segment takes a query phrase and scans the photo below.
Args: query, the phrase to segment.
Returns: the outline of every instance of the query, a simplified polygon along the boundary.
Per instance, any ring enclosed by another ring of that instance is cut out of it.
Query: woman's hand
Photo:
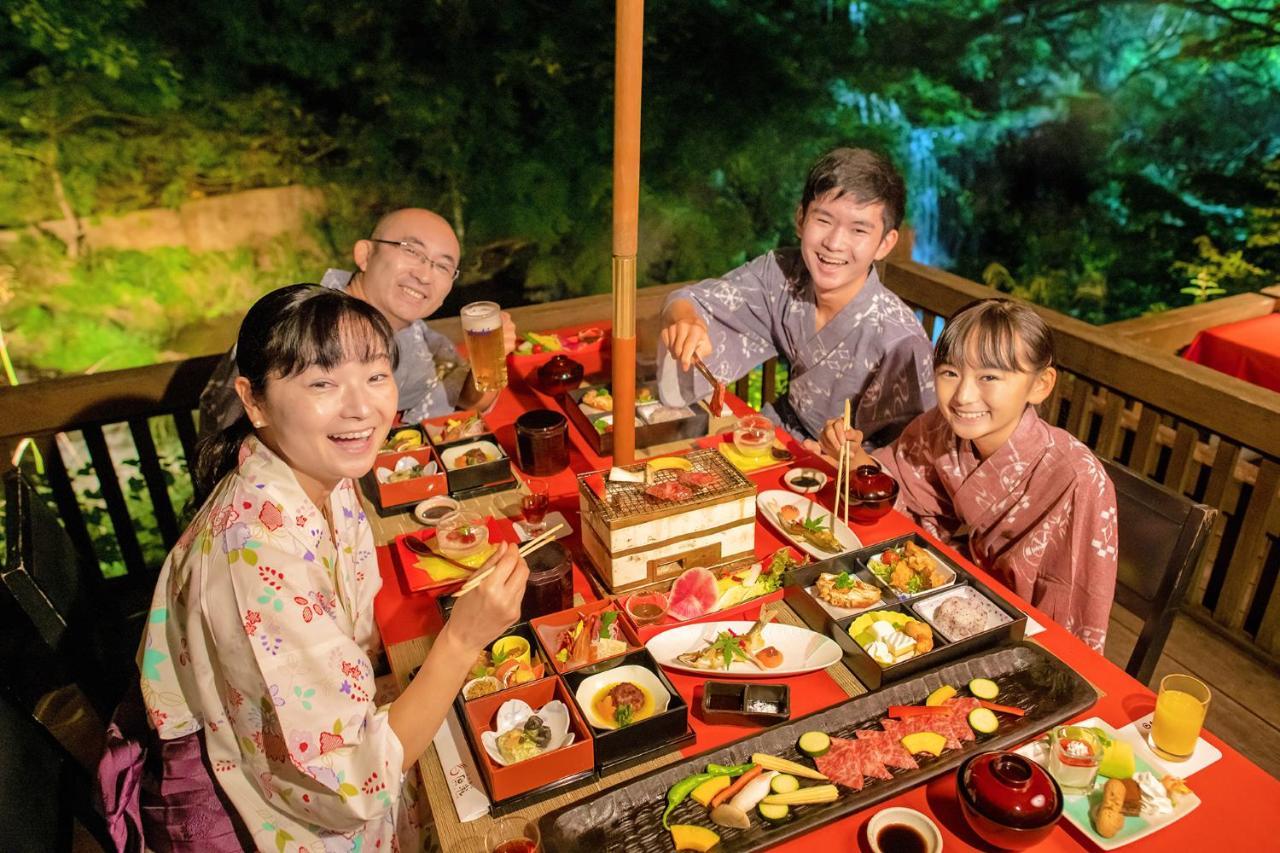
[[[492,572],[466,595],[456,601],[446,626],[464,648],[479,650],[494,640],[519,619],[522,599],[529,573],[528,565],[518,552],[518,545],[503,541],[481,570],[494,567]]]
[[[682,370],[686,371],[691,368],[695,357],[704,358],[711,354],[712,349],[707,326],[694,309],[686,300],[678,299],[669,306],[662,320],[663,327],[660,334],[661,342],[679,362]]]

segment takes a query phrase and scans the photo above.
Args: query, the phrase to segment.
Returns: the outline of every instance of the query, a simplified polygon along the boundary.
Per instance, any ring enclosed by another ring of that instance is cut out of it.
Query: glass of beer
[[[1207,686],[1193,676],[1173,674],[1164,677],[1161,681],[1149,738],[1150,745],[1158,756],[1166,760],[1181,761],[1187,760],[1193,753],[1206,715],[1211,696]]]
[[[482,301],[467,304],[460,310],[460,318],[470,359],[473,379],[476,389],[482,392],[499,391],[507,385],[506,354],[504,350],[501,311],[500,306],[496,302]]]

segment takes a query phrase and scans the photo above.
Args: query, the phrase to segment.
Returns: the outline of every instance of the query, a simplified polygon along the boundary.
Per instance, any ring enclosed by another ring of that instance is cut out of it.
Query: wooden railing
[[[1280,557],[1280,396],[1136,342],[1128,337],[1045,310],[1041,313],[1054,330],[1061,378],[1044,411],[1047,418],[1072,432],[1099,453],[1222,511],[1191,593],[1191,609],[1241,642],[1272,655],[1280,655],[1280,596],[1275,589]],[[83,435],[129,575],[145,583],[156,569],[143,558],[103,430],[124,423],[138,452],[140,468],[165,545],[170,546],[179,533],[180,511],[172,505],[151,437],[151,421],[171,417],[188,461],[193,456],[195,429],[192,412],[217,356],[0,390],[0,448],[5,454],[23,436],[35,436],[48,462],[48,480],[69,533],[90,560],[96,556],[54,435],[79,431]],[[887,285],[917,309],[931,334],[964,303],[997,294],[971,281],[907,261],[890,260],[881,271]],[[571,322],[609,322],[611,297],[600,295],[512,310],[519,327],[526,329],[552,328]],[[658,312],[667,293],[677,285],[644,288],[638,293],[637,322],[642,352],[655,345]],[[462,335],[456,319],[433,321],[431,325],[457,341]],[[763,399],[773,399],[775,364],[763,365]],[[745,398],[746,376],[736,387]]]

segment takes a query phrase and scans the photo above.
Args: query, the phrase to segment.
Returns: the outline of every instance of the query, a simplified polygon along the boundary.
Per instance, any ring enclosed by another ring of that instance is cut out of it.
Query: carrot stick
[[[994,712],[1004,713],[1019,717],[1025,716],[1026,711],[1017,707],[998,704],[979,699],[980,706]]]
[[[887,716],[895,718],[902,718],[918,716],[928,716],[936,714],[949,714],[955,709],[945,706],[916,706],[889,706],[887,710]]]
[[[757,765],[742,775],[728,787],[716,794],[712,799],[710,803],[710,808],[713,809],[728,800],[746,785],[749,781],[762,773],[763,769],[761,766]]]

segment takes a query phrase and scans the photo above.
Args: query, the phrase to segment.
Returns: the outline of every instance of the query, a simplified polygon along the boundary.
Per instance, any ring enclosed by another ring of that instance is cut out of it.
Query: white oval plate
[[[737,634],[745,634],[755,623],[748,621],[732,621],[695,624],[675,627],[651,638],[645,646],[660,665],[672,669],[713,677],[771,678],[806,673],[826,668],[842,660],[841,648],[830,638],[799,626],[770,623],[763,630],[764,643],[778,649],[783,655],[783,664],[774,669],[759,669],[747,662],[735,660],[727,671],[723,669],[701,669],[679,661],[678,656],[686,652],[701,650],[721,632],[731,630]]]
[[[461,470],[456,468],[456,464],[460,457],[466,453],[477,448],[483,450],[488,457],[488,461],[495,461],[502,458],[502,451],[491,441],[477,441],[444,450],[441,455],[446,470]]]
[[[587,678],[580,684],[575,693],[577,703],[587,720],[593,727],[606,730],[611,730],[619,728],[616,722],[605,720],[596,713],[593,700],[597,691],[614,684],[625,682],[633,682],[649,692],[654,702],[653,716],[664,713],[669,706],[671,695],[654,672],[644,667],[636,665],[625,665],[595,674]]]
[[[830,511],[806,497],[783,490],[775,489],[759,493],[757,497],[757,505],[759,512],[779,534],[796,547],[820,560],[862,548],[862,544],[858,537],[842,522],[832,517]],[[803,517],[823,519],[831,528],[835,537],[842,547],[842,551],[836,553],[826,552],[802,539],[795,538],[785,531],[776,514],[778,508],[786,504],[797,506]],[[812,505],[812,516],[808,515]]]

